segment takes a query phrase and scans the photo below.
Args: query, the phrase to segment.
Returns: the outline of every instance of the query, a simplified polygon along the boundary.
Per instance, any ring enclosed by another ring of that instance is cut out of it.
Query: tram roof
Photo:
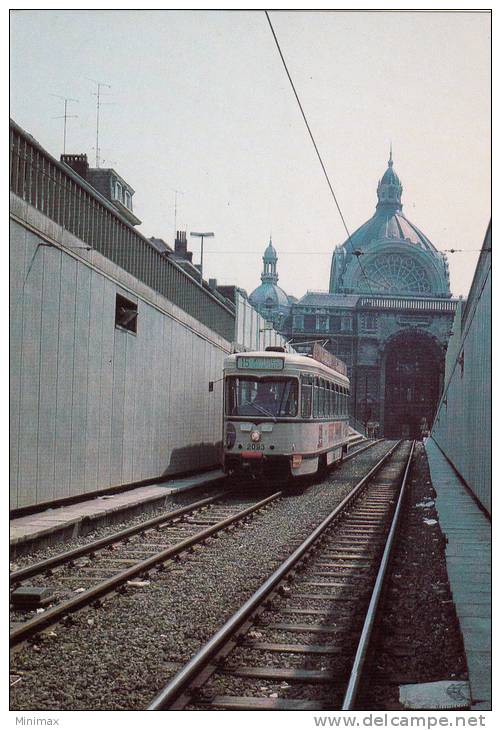
[[[344,375],[336,370],[325,365],[321,362],[309,356],[292,353],[285,353],[273,351],[248,351],[240,352],[229,355],[225,360],[224,367],[236,365],[237,357],[256,357],[270,359],[275,359],[280,358],[284,360],[284,369],[290,367],[317,371],[331,377],[334,375],[349,386],[349,379]]]

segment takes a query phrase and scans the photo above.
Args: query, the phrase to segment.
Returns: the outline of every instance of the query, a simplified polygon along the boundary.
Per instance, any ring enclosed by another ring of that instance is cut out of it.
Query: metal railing
[[[224,304],[174,262],[155,249],[150,242],[121,217],[112,205],[71,169],[51,156],[29,135],[11,120],[10,131],[10,189],[15,194],[88,245],[105,256],[204,324],[229,341],[234,340],[235,316],[231,303]]]

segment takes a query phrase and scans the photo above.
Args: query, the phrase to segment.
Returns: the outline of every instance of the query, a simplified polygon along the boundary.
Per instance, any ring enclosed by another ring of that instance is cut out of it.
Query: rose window
[[[358,289],[363,291],[390,294],[431,294],[431,286],[425,268],[411,256],[392,254],[378,256],[367,264],[361,261],[365,274],[361,270],[358,281]]]

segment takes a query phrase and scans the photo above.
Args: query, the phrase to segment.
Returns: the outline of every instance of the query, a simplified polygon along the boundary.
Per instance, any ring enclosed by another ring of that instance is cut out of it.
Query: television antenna
[[[111,88],[110,84],[104,82],[89,78],[90,81],[97,85],[97,92],[92,94],[92,95],[96,96],[96,144],[95,148],[96,156],[96,168],[99,168],[100,164],[99,132],[100,120],[100,109],[103,104],[111,104],[114,102],[102,102],[101,97],[103,94],[101,90],[103,87],[107,88]]]
[[[66,152],[66,145],[67,123],[67,119],[72,118],[78,118],[78,115],[74,115],[68,114],[68,103],[79,103],[79,100],[72,98],[63,96],[58,94],[50,93],[49,95],[60,99],[64,101],[64,114],[61,116],[53,117],[53,119],[64,119],[63,136],[63,154],[67,153]]]

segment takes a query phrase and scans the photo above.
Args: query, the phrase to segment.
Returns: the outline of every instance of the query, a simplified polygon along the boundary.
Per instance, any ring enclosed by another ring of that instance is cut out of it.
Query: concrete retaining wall
[[[480,256],[468,300],[457,309],[453,329],[446,356],[445,375],[445,386],[432,430],[432,437],[443,452],[489,513],[491,509],[491,306],[491,231],[489,227]]]
[[[232,349],[230,343],[96,251],[86,251],[83,243],[18,197],[11,194],[11,508],[19,507],[126,483],[213,465],[219,461],[219,444],[221,437],[221,394],[217,387],[210,394],[207,382],[221,378],[223,358]],[[115,326],[115,306],[117,293],[138,304],[137,334]]]

